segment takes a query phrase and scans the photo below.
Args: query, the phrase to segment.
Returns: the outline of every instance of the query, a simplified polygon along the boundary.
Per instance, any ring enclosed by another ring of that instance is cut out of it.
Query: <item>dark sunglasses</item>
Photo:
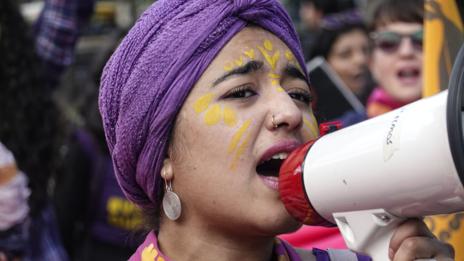
[[[403,34],[395,32],[388,31],[378,32],[374,32],[370,34],[370,36],[374,43],[376,48],[378,48],[383,51],[387,53],[392,53],[397,51],[404,37],[405,38],[410,38],[414,50],[418,51],[422,51],[423,43],[423,31],[422,29],[410,34]]]

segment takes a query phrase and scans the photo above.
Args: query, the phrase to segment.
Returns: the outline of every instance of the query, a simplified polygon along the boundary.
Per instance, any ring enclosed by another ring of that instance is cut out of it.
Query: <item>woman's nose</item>
[[[414,47],[411,39],[409,38],[403,38],[400,43],[399,47],[398,52],[400,55],[401,56],[412,56],[414,53]]]
[[[285,130],[290,131],[299,128],[302,124],[302,117],[303,117],[301,109],[297,106],[296,101],[291,98],[285,91],[281,91],[276,94],[274,94],[272,99],[268,103],[269,108],[269,112],[268,119],[271,119],[266,121],[268,129],[273,130],[284,128]]]

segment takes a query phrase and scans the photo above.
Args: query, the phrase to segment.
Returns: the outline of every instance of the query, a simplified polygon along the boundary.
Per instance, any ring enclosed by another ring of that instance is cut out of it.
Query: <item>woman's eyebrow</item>
[[[265,64],[261,61],[257,61],[253,60],[248,62],[244,65],[239,67],[237,67],[230,71],[226,73],[214,81],[212,87],[214,87],[218,85],[218,84],[235,75],[243,75],[251,73],[257,71],[262,68],[263,64]]]
[[[307,78],[297,67],[291,64],[289,64],[285,67],[284,72],[284,77],[288,77],[300,79],[306,82],[309,82]]]

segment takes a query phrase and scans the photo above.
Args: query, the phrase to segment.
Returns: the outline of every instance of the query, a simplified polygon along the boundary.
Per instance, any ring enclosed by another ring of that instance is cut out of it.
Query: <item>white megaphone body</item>
[[[375,261],[389,260],[388,255],[389,242],[396,227],[406,218],[464,211],[464,139],[463,135],[464,79],[464,49],[461,48],[453,68],[449,89],[437,95],[420,100],[388,113],[326,135],[308,143],[291,153],[281,166],[279,180],[279,189],[282,201],[290,214],[303,223],[310,225],[338,226],[347,245],[352,250],[367,254]]]

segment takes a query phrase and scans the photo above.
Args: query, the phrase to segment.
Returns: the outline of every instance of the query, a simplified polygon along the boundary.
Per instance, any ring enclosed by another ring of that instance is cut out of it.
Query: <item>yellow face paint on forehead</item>
[[[273,46],[271,41],[267,39],[266,39],[263,44],[265,49],[269,51],[272,51],[273,50]]]
[[[286,50],[285,52],[285,56],[288,61],[290,62],[294,62],[295,60],[295,58],[293,54],[290,50]]]
[[[280,74],[274,73],[272,73],[272,72],[268,74],[269,77],[273,79],[281,79],[281,75]]]
[[[280,58],[280,51],[278,50],[274,51],[274,47],[271,41],[267,39],[263,41],[263,46],[257,46],[258,49],[261,53],[273,71],[277,68],[276,67],[277,63]]]
[[[277,63],[280,57],[280,53],[278,50],[274,53],[273,54],[269,53],[260,46],[256,47],[258,48],[270,66],[272,70],[275,70],[276,68]]]
[[[240,58],[234,61],[236,66],[238,67],[243,65],[243,58],[241,55]]]
[[[225,65],[224,66],[224,70],[228,72],[233,70],[234,69],[234,65],[233,63],[229,63]]]
[[[276,68],[278,62],[280,58],[280,52],[281,51],[277,50],[274,51],[274,47],[272,42],[270,40],[266,39],[265,39],[262,46],[257,45],[257,48],[260,52],[269,66],[271,67],[272,72],[268,75],[270,79],[272,87],[273,86],[279,86],[279,80],[281,79],[281,75],[275,73]],[[281,92],[284,89],[280,87],[277,87],[277,91]]]
[[[223,67],[225,71],[229,72],[236,68],[237,67],[243,66],[244,63],[246,58],[245,58],[241,55],[236,59],[232,61],[227,62]],[[251,60],[253,60],[255,58],[255,54],[253,49],[248,50],[244,51],[244,55],[250,59]]]
[[[254,60],[255,58],[255,51],[254,49],[250,49],[246,51],[244,51],[244,53],[250,60]]]
[[[284,56],[285,54],[285,57],[289,63],[294,65],[295,66],[301,71],[303,71],[300,65],[293,54],[290,50],[286,50]]]

